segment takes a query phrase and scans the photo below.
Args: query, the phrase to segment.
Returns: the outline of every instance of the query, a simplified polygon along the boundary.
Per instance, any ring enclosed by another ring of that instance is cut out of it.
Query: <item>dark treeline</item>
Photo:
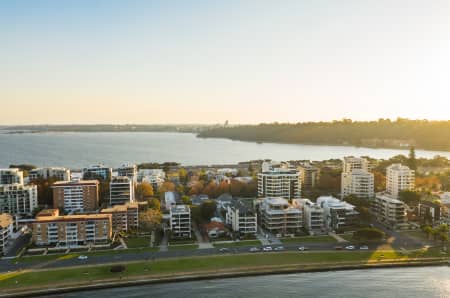
[[[198,137],[215,137],[246,141],[263,142],[332,145],[349,145],[370,147],[393,148],[403,146],[414,146],[421,149],[450,151],[450,121],[411,120],[399,118],[395,122],[388,119],[381,119],[377,121],[363,122],[355,122],[348,119],[330,122],[310,122],[293,124],[285,123],[278,123],[212,128],[199,133]]]

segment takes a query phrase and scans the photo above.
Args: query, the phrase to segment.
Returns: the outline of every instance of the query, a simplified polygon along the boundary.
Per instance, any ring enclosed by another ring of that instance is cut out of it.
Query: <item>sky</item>
[[[32,124],[115,123],[157,124],[170,123],[242,123],[325,121],[346,118],[357,120],[372,120],[380,118],[450,119],[450,0],[386,0],[299,0],[267,1],[263,0],[145,1],[50,0],[0,1],[0,125]]]

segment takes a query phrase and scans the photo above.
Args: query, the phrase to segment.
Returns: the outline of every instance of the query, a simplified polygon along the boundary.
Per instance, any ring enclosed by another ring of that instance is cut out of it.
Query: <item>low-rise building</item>
[[[82,170],[83,175],[83,179],[98,179],[107,180],[111,179],[112,175],[112,168],[107,167],[100,164],[96,165],[92,165]]]
[[[137,180],[137,166],[133,164],[124,164],[117,169],[117,176],[123,176],[127,177],[134,182],[138,181]]]
[[[357,223],[359,213],[355,210],[355,206],[331,196],[322,196],[317,199],[317,203],[324,211],[324,219],[327,230],[334,230],[334,231],[351,228]]]
[[[310,234],[318,234],[322,233],[326,230],[325,228],[325,224],[324,220],[325,216],[324,214],[324,210],[321,206],[316,203],[314,203],[308,199],[301,199],[303,207],[303,215],[304,227],[308,230]]]
[[[384,193],[378,193],[375,198],[372,202],[371,206],[371,210],[377,219],[379,221],[391,227],[395,227],[400,224],[404,224],[407,220],[407,215],[405,203],[397,199],[393,198],[388,194]]]
[[[418,205],[418,214],[421,220],[425,221],[425,222],[433,225],[438,223],[441,221],[443,213],[443,209],[441,205],[440,204],[428,201],[421,201]]]
[[[4,213],[0,213],[0,256],[6,253],[8,242],[10,238],[13,231],[13,218],[10,214]]]
[[[166,175],[163,169],[140,169],[138,172],[137,176],[137,180],[139,183],[146,182],[152,185],[153,189],[156,190],[165,182]]]
[[[59,216],[58,210],[47,210],[38,214],[36,218],[32,223],[32,240],[36,245],[45,246],[77,247],[92,244],[104,244],[110,241],[112,234],[112,214],[91,214],[75,215]]]
[[[205,232],[208,236],[209,238],[214,239],[225,236],[227,234],[227,230],[224,223],[213,221],[212,221],[209,223],[204,225],[204,227],[203,227]]]
[[[124,204],[128,202],[134,202],[134,184],[132,180],[126,176],[120,176],[111,178],[110,187],[110,205],[119,205]]]
[[[192,238],[191,229],[191,211],[189,205],[175,205],[170,208],[170,224],[171,236],[175,238]]]
[[[270,232],[278,236],[289,235],[299,233],[303,226],[303,214],[301,207],[290,204],[288,200],[280,197],[265,197],[260,204],[260,216],[263,227]]]
[[[128,203],[121,205],[116,205],[110,208],[100,210],[102,214],[112,214],[112,228],[114,232],[129,231],[130,229],[135,230],[139,227],[139,205],[136,203]]]
[[[257,215],[255,211],[240,200],[232,200],[227,207],[226,216],[226,224],[231,227],[232,231],[237,232],[242,235],[251,234],[257,234]]]
[[[9,168],[7,169],[0,169],[0,185],[13,184],[23,184],[24,182],[23,175],[23,171],[17,168]]]
[[[99,182],[96,180],[81,180],[79,181],[72,181],[66,182],[62,181],[56,182],[52,185],[53,193],[53,208],[63,209],[66,212],[77,212],[94,211],[98,209],[99,201],[99,195],[98,188]]]
[[[53,178],[57,180],[55,181],[67,181],[71,180],[71,173],[70,169],[63,168],[59,167],[48,167],[44,168],[37,168],[29,171],[28,179],[31,181],[39,179],[46,179]]]
[[[14,215],[31,215],[34,209],[38,207],[37,185],[10,184],[6,185],[0,185],[0,213],[8,213]]]

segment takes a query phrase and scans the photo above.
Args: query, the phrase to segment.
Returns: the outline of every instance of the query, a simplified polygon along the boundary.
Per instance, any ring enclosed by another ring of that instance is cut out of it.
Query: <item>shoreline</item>
[[[270,269],[258,268],[247,271],[238,270],[234,271],[213,273],[209,272],[201,272],[194,274],[182,275],[171,275],[155,277],[136,276],[124,281],[110,280],[99,281],[94,284],[88,284],[84,283],[80,284],[64,285],[54,288],[30,288],[23,291],[12,293],[0,293],[0,297],[34,297],[48,295],[52,295],[76,292],[125,287],[142,286],[146,285],[172,283],[186,282],[208,280],[237,278],[242,277],[254,277],[268,275],[273,275],[292,274],[322,272],[373,269],[413,267],[443,266],[448,265],[448,261],[440,259],[436,260],[403,261],[386,263],[378,263],[330,265],[323,264],[315,266],[304,266],[300,265],[284,266],[274,269]]]

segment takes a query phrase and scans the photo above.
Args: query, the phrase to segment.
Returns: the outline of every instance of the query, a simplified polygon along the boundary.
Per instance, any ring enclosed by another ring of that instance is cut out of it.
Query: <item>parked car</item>
[[[346,246],[345,249],[348,250],[353,250],[356,248],[354,246],[350,245],[351,246]]]
[[[366,245],[363,245],[362,247],[361,245],[359,249],[362,250],[367,250],[370,248]]]
[[[88,256],[84,255],[80,255],[80,257],[79,255],[77,259],[80,260],[87,260],[88,258]]]
[[[284,247],[282,246],[278,246],[277,248],[276,246],[274,250],[276,251],[280,251],[284,250]]]
[[[230,252],[230,249],[228,248],[220,248],[219,251],[222,252]]]
[[[265,252],[269,252],[273,250],[271,246],[266,246],[268,247],[264,247],[263,250]]]
[[[255,247],[251,247],[249,250],[249,252],[258,252],[261,250],[259,248]]]
[[[305,251],[309,250],[309,248],[304,246],[302,246],[297,249],[300,251]]]
[[[336,245],[335,250],[341,250],[344,248],[341,246],[337,246]]]

